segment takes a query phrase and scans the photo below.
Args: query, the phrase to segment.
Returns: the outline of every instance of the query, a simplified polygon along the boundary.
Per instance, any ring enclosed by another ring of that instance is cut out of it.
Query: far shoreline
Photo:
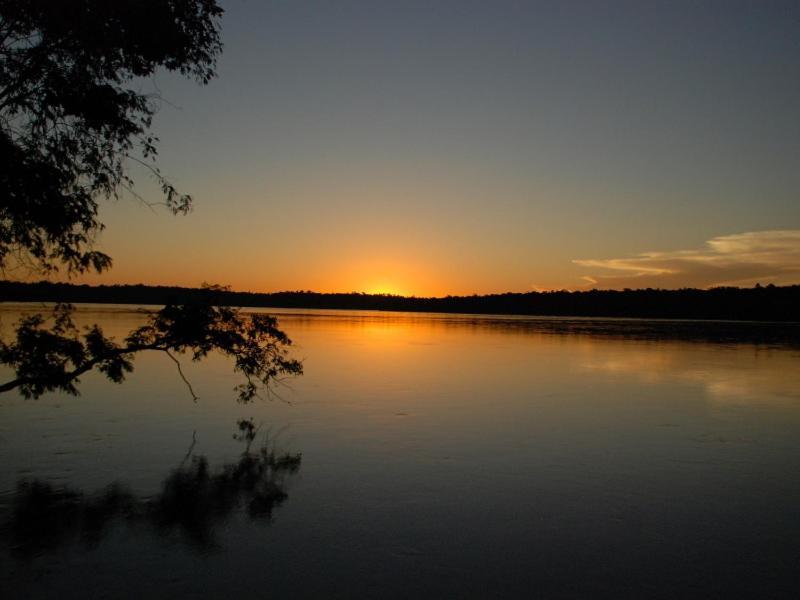
[[[713,290],[629,290],[618,292],[556,292],[428,299],[359,294],[321,294],[310,292],[286,292],[275,294],[255,294],[216,289],[142,286],[89,286],[43,282],[30,284],[0,281],[0,307],[24,309],[46,308],[60,302],[73,304],[79,311],[147,312],[159,310],[163,305],[200,301],[238,308],[244,311],[264,311],[288,319],[331,317],[341,316],[360,319],[427,318],[434,324],[462,327],[476,327],[523,333],[574,334],[645,340],[673,340],[799,348],[800,344],[800,318],[796,318],[800,301],[800,286],[741,288],[720,288]],[[493,310],[499,301],[507,303],[502,308],[513,309],[527,302],[526,308],[534,308],[538,302],[567,299],[567,305],[556,306],[556,314]],[[576,298],[592,314],[569,314],[566,310]],[[724,311],[750,315],[758,308],[761,318],[730,318]],[[716,311],[708,311],[708,304],[720,300]],[[610,306],[618,314],[602,314]],[[689,302],[699,298],[699,308]],[[628,314],[620,314],[620,302]],[[586,303],[598,299],[596,306]]]
[[[531,292],[510,292],[499,294],[426,298],[364,293],[322,293],[307,291],[294,291],[267,293],[239,292],[217,287],[189,288],[175,286],[119,285],[81,285],[43,281],[33,283],[0,281],[0,302],[52,302],[146,306],[159,306],[197,301],[209,302],[217,305],[246,308],[347,310],[445,314],[617,319],[652,319],[682,321],[698,321],[800,323],[800,285],[786,286],[756,286],[752,288],[719,287],[705,290],[690,288],[676,290],[644,289]]]

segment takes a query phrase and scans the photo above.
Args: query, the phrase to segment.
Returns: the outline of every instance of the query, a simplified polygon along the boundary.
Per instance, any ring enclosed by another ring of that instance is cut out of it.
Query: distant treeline
[[[706,290],[694,289],[666,290],[661,289],[562,291],[516,293],[428,298],[356,293],[319,293],[308,291],[292,291],[272,293],[237,292],[214,288],[188,288],[165,286],[128,285],[94,286],[47,282],[27,283],[0,281],[0,301],[18,301],[160,305],[203,299],[221,305],[249,307],[373,310],[423,312],[518,315],[746,320],[769,321],[800,321],[800,286],[756,286],[752,288],[720,287]]]

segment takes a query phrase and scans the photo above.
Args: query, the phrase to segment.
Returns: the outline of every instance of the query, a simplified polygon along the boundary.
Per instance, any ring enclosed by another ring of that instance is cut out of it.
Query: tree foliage
[[[58,390],[75,395],[81,375],[96,368],[113,382],[120,383],[133,368],[133,354],[142,351],[162,351],[180,366],[173,353],[188,354],[197,362],[212,351],[219,351],[233,360],[234,370],[244,376],[246,382],[235,387],[241,402],[248,402],[280,377],[302,374],[302,363],[287,356],[292,341],[279,329],[275,318],[264,314],[243,315],[236,309],[197,302],[181,306],[169,305],[149,316],[145,324],[131,332],[121,344],[106,336],[97,324],[80,330],[72,321],[72,305],[59,305],[54,312],[53,324],[39,314],[22,318],[16,329],[16,338],[10,342],[0,341],[0,362],[14,368],[16,377],[0,386],[0,392],[18,388],[26,398],[35,398],[46,392]],[[187,382],[194,398],[194,391]]]
[[[216,0],[0,0],[0,274],[18,266],[51,273],[63,270],[69,275],[111,267],[111,257],[94,249],[94,239],[103,226],[98,217],[98,200],[117,197],[126,189],[137,195],[129,169],[133,162],[148,170],[162,190],[165,204],[174,214],[189,212],[192,197],[178,192],[156,166],[158,139],[149,131],[159,103],[159,96],[140,92],[142,80],[161,70],[173,71],[205,85],[215,74],[216,59],[221,50],[219,23],[223,11]],[[61,304],[49,320],[38,314],[23,319],[17,326],[14,339],[0,342],[0,363],[13,368],[16,377],[0,386],[0,392],[18,388],[25,397],[35,397],[53,389],[75,394],[80,376],[95,367],[114,382],[121,382],[132,369],[133,354],[146,350],[163,351],[181,367],[173,353],[187,353],[198,361],[214,349],[230,357],[246,382],[236,388],[242,401],[248,401],[278,376],[301,373],[301,363],[286,356],[290,340],[278,327],[275,319],[265,315],[246,315],[202,301],[179,306],[167,305],[120,343],[106,336],[97,324],[80,332],[71,320],[72,307]]]
[[[157,96],[138,91],[137,84],[160,69],[177,72],[205,84],[215,75],[215,60],[221,50],[218,22],[223,12],[215,0],[0,0],[0,268],[23,265],[50,272],[62,267],[71,273],[107,269],[112,263],[110,257],[93,249],[93,241],[103,226],[98,219],[98,199],[114,197],[134,185],[128,169],[131,162],[138,162],[150,172],[163,192],[165,205],[175,213],[186,213],[191,207],[191,197],[179,193],[160,172],[155,162],[158,139],[148,131],[159,104]]]

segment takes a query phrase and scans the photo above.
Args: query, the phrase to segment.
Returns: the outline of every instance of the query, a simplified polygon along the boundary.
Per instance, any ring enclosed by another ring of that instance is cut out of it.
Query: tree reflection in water
[[[40,480],[20,480],[12,502],[10,518],[2,528],[2,534],[10,542],[12,554],[19,558],[30,558],[72,542],[79,542],[89,547],[97,545],[115,521],[123,520],[132,526],[146,526],[165,536],[177,532],[182,540],[203,551],[217,547],[215,528],[242,507],[252,519],[271,520],[272,511],[286,500],[286,477],[299,471],[302,455],[279,452],[265,434],[264,441],[255,451],[251,447],[259,431],[251,420],[238,421],[239,432],[234,438],[245,443],[246,448],[237,462],[224,465],[221,469],[212,470],[205,456],[192,455],[193,444],[183,461],[166,478],[155,496],[143,498],[137,496],[124,484],[114,483],[101,492],[89,495],[67,487],[57,487]]]

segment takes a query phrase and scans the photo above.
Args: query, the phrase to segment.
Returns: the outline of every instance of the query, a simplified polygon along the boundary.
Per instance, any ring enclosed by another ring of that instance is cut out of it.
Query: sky
[[[252,291],[302,290],[440,295],[559,289],[777,284],[800,283],[800,3],[759,1],[568,2],[438,0],[290,1],[225,0],[218,77],[205,87],[164,73],[141,85],[165,98],[152,126],[161,139],[159,166],[180,190],[194,195],[194,212],[184,217],[149,209],[131,197],[102,204],[101,218],[107,225],[98,245],[115,259],[112,271],[79,282],[197,285],[207,281]],[[131,169],[142,195],[158,199],[144,174]]]

